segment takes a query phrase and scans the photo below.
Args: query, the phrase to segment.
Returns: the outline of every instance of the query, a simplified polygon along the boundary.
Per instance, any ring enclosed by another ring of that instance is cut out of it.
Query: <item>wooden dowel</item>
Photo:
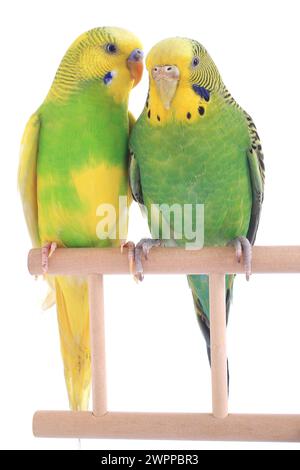
[[[93,409],[93,414],[96,416],[101,416],[107,412],[106,383],[106,372],[105,349],[104,303],[103,288],[103,276],[99,274],[92,274],[88,276],[90,316],[90,326],[91,348],[92,372],[92,387]]]
[[[227,372],[226,334],[226,313],[225,290],[225,276],[222,274],[211,274],[209,277],[209,291],[210,313],[210,328],[211,350],[211,366],[212,388],[212,403],[213,415],[217,418],[225,418],[228,414],[228,395]]]
[[[169,274],[228,273],[244,273],[243,263],[237,263],[233,247],[215,247],[191,251],[180,248],[156,248],[152,250],[148,260],[144,262],[144,268],[145,274]],[[118,248],[58,248],[49,261],[49,274],[76,275],[84,276],[91,273],[106,274],[129,274],[129,265],[125,250],[122,256]],[[253,248],[252,273],[300,273],[300,246],[273,246],[266,247],[258,246]],[[29,272],[34,275],[42,275],[41,249],[34,249],[29,252],[28,261]]]
[[[94,438],[145,439],[176,439],[199,440],[248,441],[283,442],[300,442],[300,415],[230,414],[226,419],[216,419],[211,414],[185,413],[130,413],[110,412],[99,418],[88,412],[52,411],[40,411],[35,414],[33,420],[33,431],[35,436],[40,437]]]

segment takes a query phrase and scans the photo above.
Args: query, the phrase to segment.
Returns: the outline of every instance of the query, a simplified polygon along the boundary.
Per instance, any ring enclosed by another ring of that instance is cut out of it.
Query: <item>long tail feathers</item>
[[[87,410],[90,392],[91,376],[90,338],[89,329],[89,316],[88,289],[86,280],[76,278],[69,276],[55,278],[55,284],[58,322],[60,335],[61,350],[64,366],[64,371],[70,406],[73,411]]]
[[[210,330],[209,294],[209,279],[207,275],[192,275],[187,277],[191,289],[197,318],[200,329],[205,339],[209,363],[211,364],[211,353]],[[226,275],[226,323],[228,319],[231,301],[232,297],[232,292],[234,279],[235,275]],[[227,363],[227,374],[228,394],[229,392],[229,384],[230,380],[228,360]]]
[[[207,275],[188,275],[188,281],[192,292],[197,319],[201,330],[206,342],[207,349],[209,361],[210,361],[210,336],[209,293],[209,279]],[[230,306],[232,295],[233,282],[235,276],[231,275],[226,275],[226,321],[228,321]]]
[[[48,275],[44,276],[44,278],[47,282],[48,286],[48,292],[42,304],[42,310],[46,310],[51,308],[56,302],[55,282],[55,277],[53,276]]]

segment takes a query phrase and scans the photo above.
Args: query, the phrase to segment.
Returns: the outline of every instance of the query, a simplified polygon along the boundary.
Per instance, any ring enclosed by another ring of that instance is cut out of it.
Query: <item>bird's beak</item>
[[[142,77],[143,71],[143,59],[144,55],[142,50],[138,49],[134,49],[129,56],[127,60],[127,66],[130,72],[131,79],[134,81],[133,86],[136,86],[140,81]]]
[[[152,70],[152,78],[154,79],[160,97],[163,104],[166,109],[169,109],[175,94],[180,76],[180,73],[178,67],[174,65],[167,65],[163,66],[155,66]]]

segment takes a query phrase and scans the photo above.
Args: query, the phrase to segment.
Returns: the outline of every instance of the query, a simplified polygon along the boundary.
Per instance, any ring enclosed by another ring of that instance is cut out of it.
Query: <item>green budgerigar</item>
[[[127,198],[128,190],[128,140],[132,119],[128,112],[128,100],[131,89],[141,78],[143,66],[143,55],[140,42],[132,33],[120,28],[104,27],[91,30],[79,36],[67,51],[61,62],[50,90],[44,102],[29,120],[23,137],[19,173],[19,186],[26,220],[34,247],[43,247],[42,264],[47,276],[48,260],[56,247],[96,247],[119,246],[126,237],[126,207],[121,210],[120,197]],[[89,334],[89,309],[87,279],[70,276],[47,277],[54,288],[65,376],[70,405],[73,410],[87,409],[91,379],[90,339]],[[111,236],[99,227],[98,207],[110,205],[120,217],[113,221],[112,232],[116,232],[116,237]],[[124,226],[120,232],[121,219]]]
[[[136,246],[136,275],[142,279],[142,255],[147,253],[151,247],[164,244],[186,246],[190,240],[182,229],[183,237],[178,236],[178,227],[167,208],[181,207],[184,214],[183,224],[203,230],[203,246],[223,246],[233,243],[238,258],[243,257],[247,278],[251,271],[251,247],[255,240],[262,206],[264,183],[264,163],[261,143],[252,119],[237,103],[223,83],[219,71],[204,47],[197,41],[184,38],[170,38],[162,41],[155,45],[148,55],[146,63],[149,74],[149,92],[144,110],[135,125],[130,140],[131,155],[130,170],[130,180],[133,197],[146,207],[153,240],[143,240]],[[207,275],[188,275],[198,320],[206,341],[209,359],[210,349],[209,281]],[[184,213],[184,206],[195,208],[199,203],[204,209],[204,222],[201,227],[197,225],[196,210]],[[227,316],[235,276],[226,275],[227,300]],[[167,223],[170,230],[170,240],[164,239],[164,227]]]

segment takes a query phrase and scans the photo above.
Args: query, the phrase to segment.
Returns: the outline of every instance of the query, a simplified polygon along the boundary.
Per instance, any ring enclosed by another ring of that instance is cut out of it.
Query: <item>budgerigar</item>
[[[48,258],[56,247],[96,247],[119,246],[121,242],[118,230],[115,239],[99,235],[97,208],[102,204],[111,204],[119,214],[119,196],[128,196],[128,139],[132,118],[128,111],[128,100],[131,89],[141,78],[143,66],[143,55],[140,41],[131,33],[120,28],[103,27],[91,30],[78,37],[65,54],[57,71],[54,81],[44,102],[29,120],[23,137],[19,173],[19,186],[26,220],[34,247],[43,247],[43,269],[47,272]],[[87,409],[91,379],[88,296],[86,279],[67,276],[58,276],[51,280],[55,288],[62,357],[70,406],[74,410]]]
[[[135,125],[129,142],[132,153],[130,167],[130,181],[134,198],[148,209],[148,220],[152,231],[158,233],[156,240],[142,240],[136,247],[136,275],[142,279],[142,254],[147,254],[151,247],[167,243],[163,238],[162,223],[169,224],[171,237],[178,233],[173,219],[166,217],[166,207],[203,204],[204,210],[204,246],[224,246],[231,243],[235,246],[237,257],[244,260],[246,274],[248,278],[251,270],[251,246],[255,240],[263,200],[264,178],[264,164],[261,143],[252,119],[236,102],[224,84],[216,66],[204,47],[196,41],[183,38],[170,38],[162,41],[153,47],[148,55],[146,63],[149,74],[149,92],[144,110]],[[209,282],[207,274],[188,276],[199,324],[206,340],[208,355],[210,360]],[[234,276],[227,275],[226,282],[228,314]],[[184,217],[184,224],[189,223],[194,227],[196,210]],[[175,240],[176,245],[184,246],[191,241],[184,236]]]

